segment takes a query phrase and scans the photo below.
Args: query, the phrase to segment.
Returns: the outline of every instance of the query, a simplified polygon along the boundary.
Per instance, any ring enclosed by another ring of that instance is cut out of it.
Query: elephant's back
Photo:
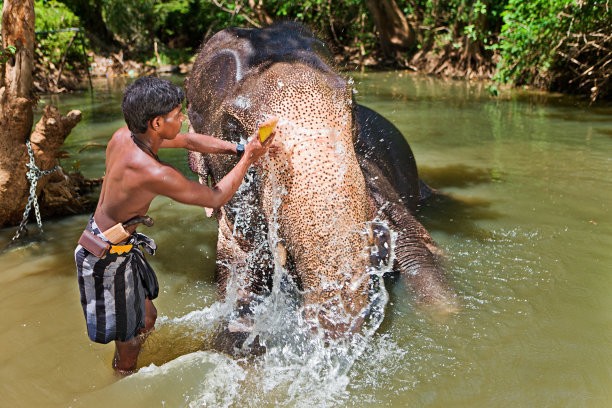
[[[277,62],[298,62],[322,71],[333,71],[331,66],[332,58],[328,48],[322,41],[315,37],[313,33],[299,23],[293,22],[280,22],[261,29],[248,29],[240,28],[230,29],[233,36],[242,43],[248,43],[248,50],[242,62],[247,69],[264,68]]]
[[[415,160],[411,148],[401,132],[388,120],[373,110],[364,106],[356,104],[354,111],[357,128],[357,138],[355,142],[355,150],[366,178],[384,177],[395,192],[388,192],[389,197],[399,196],[413,213],[416,209],[420,198],[419,179]],[[379,190],[384,192],[383,181],[369,180],[374,184],[380,184]],[[372,174],[372,168],[376,168],[376,174]]]

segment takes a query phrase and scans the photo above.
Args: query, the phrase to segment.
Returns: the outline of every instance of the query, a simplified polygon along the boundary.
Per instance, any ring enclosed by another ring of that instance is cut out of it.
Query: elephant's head
[[[235,243],[222,243],[218,256],[222,269],[224,262],[243,261],[255,276],[266,276],[273,264],[265,260],[274,253],[278,263],[295,272],[302,288],[306,315],[314,325],[319,325],[331,333],[343,333],[358,327],[368,303],[369,275],[368,220],[371,214],[364,178],[354,151],[354,123],[351,86],[329,68],[322,48],[314,37],[300,34],[299,30],[289,37],[281,30],[256,31],[233,29],[218,33],[204,46],[186,83],[190,119],[195,131],[206,133],[238,143],[256,131],[257,125],[272,115],[278,117],[275,142],[281,146],[281,152],[274,157],[267,156],[260,167],[253,170],[248,177],[249,181],[218,214],[220,221],[220,240],[230,234]],[[236,164],[236,158],[219,155],[203,156],[191,153],[192,168],[201,174],[203,181],[208,173],[217,181]],[[296,60],[295,48],[301,53]]]

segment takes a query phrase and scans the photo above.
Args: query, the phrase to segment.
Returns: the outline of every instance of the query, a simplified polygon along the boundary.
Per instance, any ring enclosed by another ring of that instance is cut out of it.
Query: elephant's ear
[[[216,34],[202,46],[189,76],[185,83],[186,94],[189,107],[188,112],[191,123],[196,132],[220,137],[222,135],[215,135],[212,125],[224,100],[233,92],[235,86],[244,76],[248,68],[247,62],[252,52],[249,42],[236,34],[237,29],[226,29]]]
[[[224,100],[233,94],[234,88],[244,75],[247,69],[245,63],[251,52],[248,42],[237,35],[238,29],[225,29],[216,34],[203,44],[190,74],[185,80],[185,87],[190,125],[190,131],[218,137],[224,136],[216,126],[220,123],[218,119],[223,114],[222,109]],[[189,152],[189,162],[191,170],[198,174],[201,183],[215,182],[209,155],[195,152]]]

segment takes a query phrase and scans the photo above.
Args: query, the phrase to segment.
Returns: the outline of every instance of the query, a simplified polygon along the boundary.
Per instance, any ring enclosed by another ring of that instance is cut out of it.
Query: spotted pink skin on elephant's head
[[[235,101],[234,114],[251,134],[255,129],[255,121],[263,121],[266,115],[279,117],[274,142],[283,146],[278,157],[267,156],[261,172],[263,183],[261,193],[264,212],[269,223],[276,220],[278,226],[277,234],[293,259],[303,287],[307,314],[313,323],[340,335],[357,325],[368,300],[368,284],[366,246],[363,231],[368,218],[368,200],[364,178],[356,158],[353,142],[352,94],[345,81],[299,64],[277,63],[262,75],[242,83],[239,100]]]

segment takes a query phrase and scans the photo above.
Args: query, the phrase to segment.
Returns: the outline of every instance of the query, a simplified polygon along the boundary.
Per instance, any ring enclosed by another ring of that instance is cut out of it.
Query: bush
[[[610,23],[612,19],[612,8],[603,0],[534,0],[527,2],[520,0],[511,0],[503,14],[504,23],[501,33],[500,49],[502,58],[496,78],[498,81],[520,85],[531,85],[550,90],[560,89],[582,93],[591,93],[591,98],[596,99],[609,93],[609,72],[606,76],[604,64],[610,60],[609,50],[610,40]],[[594,68],[588,76],[584,77],[590,68]]]
[[[60,64],[68,45],[73,37],[79,33],[70,31],[66,32],[48,33],[44,32],[72,28],[78,28],[80,25],[79,19],[62,3],[55,0],[35,0],[35,28],[36,32],[43,32],[36,35],[37,42],[35,49],[35,57],[42,65],[50,68],[54,71]],[[77,38],[69,49],[66,58],[65,70],[72,70],[83,65],[83,57],[81,39],[85,38],[82,35],[81,38]]]

